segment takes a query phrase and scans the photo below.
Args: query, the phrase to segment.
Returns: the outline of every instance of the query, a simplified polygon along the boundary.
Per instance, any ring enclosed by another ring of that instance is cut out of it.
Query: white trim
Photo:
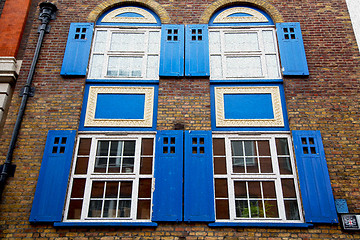
[[[134,7],[124,7],[122,8],[116,9],[105,15],[101,22],[106,23],[111,23],[109,22],[118,23],[157,23],[156,19],[152,14],[145,10],[140,8]],[[138,14],[143,16],[141,17],[116,17],[124,13],[134,13]]]
[[[214,19],[213,23],[242,23],[259,22],[263,22],[265,23],[270,21],[261,13],[253,9],[244,7],[234,7],[223,11]],[[234,17],[230,17],[230,15],[235,14],[237,13],[243,13],[251,15],[252,16]]]

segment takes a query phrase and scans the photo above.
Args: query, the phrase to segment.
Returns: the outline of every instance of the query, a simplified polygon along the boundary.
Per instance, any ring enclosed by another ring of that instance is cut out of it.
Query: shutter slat
[[[172,130],[164,131],[158,131],[156,138],[155,167],[154,171],[155,181],[155,189],[153,197],[153,210],[152,221],[182,221],[182,205],[183,183],[183,131]]]
[[[68,178],[72,160],[73,149],[75,140],[76,131],[72,130],[62,131],[49,130],[48,134],[37,184],[29,221],[32,222],[57,222],[62,220],[62,214],[68,182]]]
[[[209,65],[209,48],[208,29],[208,25],[202,24],[200,25],[186,25],[185,34],[185,43],[186,41],[185,48],[185,76],[210,76]]]
[[[308,67],[306,57],[303,41],[300,25],[300,23],[296,22],[292,23],[291,22],[287,23],[276,23],[278,42],[279,46],[280,56],[283,73],[283,75],[301,75],[305,76],[309,75]]]
[[[87,69],[93,33],[93,29],[94,25],[93,23],[71,23],[66,47],[61,71],[61,76],[85,76]]]
[[[161,41],[160,64],[160,69],[159,76],[184,76],[184,25],[162,25],[161,34]]]
[[[214,198],[214,194],[212,154],[212,136],[211,131],[187,131],[185,134],[185,152],[184,175],[184,221],[195,222],[211,222],[215,221]]]
[[[328,172],[327,163],[325,158],[325,154],[321,138],[320,131],[292,131],[297,165],[302,199],[306,222],[313,223],[337,223],[338,221],[330,179]]]

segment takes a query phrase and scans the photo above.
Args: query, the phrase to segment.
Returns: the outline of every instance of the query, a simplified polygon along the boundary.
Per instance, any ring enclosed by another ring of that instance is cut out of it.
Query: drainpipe
[[[15,125],[13,131],[12,136],[6,158],[5,162],[0,168],[1,171],[0,176],[0,200],[4,189],[7,178],[14,175],[15,167],[12,163],[12,159],[15,146],[23,117],[25,110],[28,98],[34,96],[34,87],[31,87],[32,81],[41,48],[44,36],[44,35],[50,31],[50,27],[48,24],[50,20],[55,19],[57,8],[55,5],[49,2],[42,2],[40,5],[40,12],[39,19],[41,20],[41,24],[38,30],[39,35],[37,45],[35,51],[26,83],[19,93],[22,99],[18,114]]]

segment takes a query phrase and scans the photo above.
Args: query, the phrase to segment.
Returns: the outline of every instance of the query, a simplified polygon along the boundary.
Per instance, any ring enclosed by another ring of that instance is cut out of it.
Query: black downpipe
[[[13,154],[21,125],[27,102],[29,96],[33,96],[34,90],[31,86],[36,66],[41,48],[43,40],[45,33],[49,33],[50,27],[48,24],[50,20],[55,19],[55,14],[58,8],[53,4],[49,2],[42,2],[40,5],[40,12],[39,19],[41,20],[41,24],[38,31],[40,33],[35,51],[26,83],[22,89],[20,95],[22,99],[15,125],[6,158],[5,162],[2,166],[0,177],[0,200],[4,189],[7,178],[11,175],[13,175],[14,167],[12,164],[12,160]]]

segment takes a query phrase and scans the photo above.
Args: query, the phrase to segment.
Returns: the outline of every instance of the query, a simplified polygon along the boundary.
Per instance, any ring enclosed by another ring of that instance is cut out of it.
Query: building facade
[[[345,231],[339,213],[360,214],[359,189],[359,52],[345,0],[337,1],[321,1],[237,0],[195,1],[112,0],[98,1],[69,0],[43,4],[33,0],[21,47],[24,59],[1,135],[1,159],[16,169],[13,177],[4,164],[0,172],[6,178],[0,204],[1,237],[13,239],[239,239],[309,239],[360,238],[359,231]],[[23,104],[17,93],[25,96],[28,88],[30,93],[12,155],[8,150],[14,139],[14,124],[19,120],[19,109]],[[33,58],[39,46],[39,33],[44,35],[38,59]],[[356,228],[355,220],[348,226]]]

